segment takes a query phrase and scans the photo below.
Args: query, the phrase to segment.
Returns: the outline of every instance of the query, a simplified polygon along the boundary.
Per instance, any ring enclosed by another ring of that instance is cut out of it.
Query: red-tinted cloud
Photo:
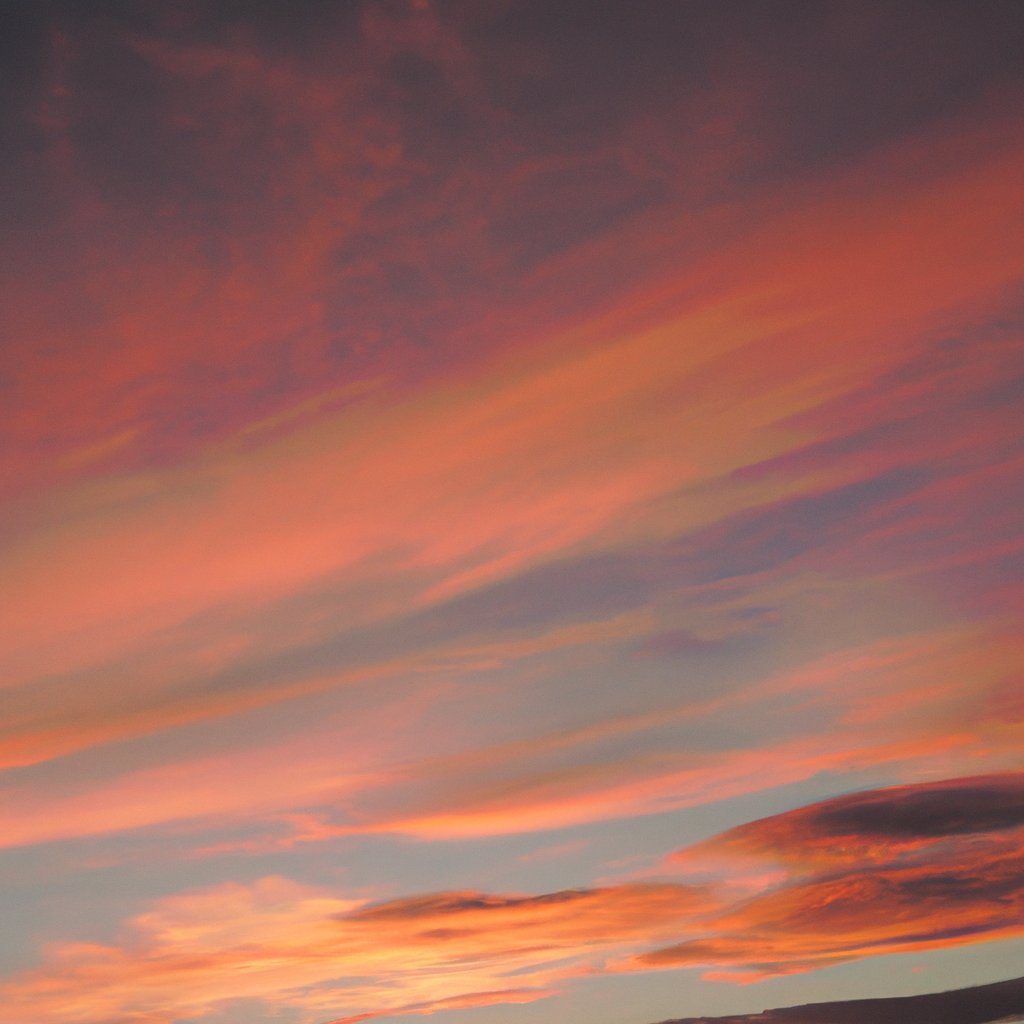
[[[677,855],[679,865],[691,865],[702,859],[726,870],[730,861],[784,867],[788,881],[745,902],[714,922],[709,936],[642,955],[635,963],[655,967],[703,964],[723,968],[707,975],[741,981],[809,970],[866,956],[931,949],[1022,934],[1024,919],[1024,775],[1019,773],[899,787],[844,797],[748,824]]]
[[[476,892],[450,892],[366,906],[277,878],[266,878],[251,886],[230,885],[163,899],[153,910],[125,923],[133,941],[122,948],[70,943],[49,949],[47,966],[0,987],[0,1020],[93,1023],[142,1019],[168,1023],[184,1015],[200,1017],[227,1000],[247,997],[300,1008],[308,1019],[325,1018],[351,1006],[346,1020],[544,998],[573,974],[601,963],[609,951],[649,943],[654,936],[677,933],[688,919],[716,905],[713,897],[699,889],[669,883],[572,890],[538,896],[492,895]]]
[[[708,977],[740,981],[810,970],[866,956],[941,948],[1024,933],[1024,775],[1017,773],[892,788],[843,797],[744,825],[675,855],[672,866],[692,871],[711,864],[720,880],[709,883],[638,882],[533,895],[451,891],[368,904],[271,876],[251,886],[231,884],[165,898],[124,925],[128,941],[119,947],[67,942],[46,950],[47,964],[0,986],[0,1020],[91,1023],[143,1019],[163,1021],[202,1016],[232,998],[255,998],[323,1017],[351,1008],[344,1020],[542,998],[584,974],[702,965],[711,968]],[[767,873],[781,864],[785,874],[753,897],[742,897],[753,867]],[[687,937],[674,945],[658,945],[674,935]]]
[[[1019,767],[1024,725],[1020,702],[1024,351],[1019,310],[1024,214],[1020,20],[1005,2],[822,5],[808,18],[759,3],[667,4],[624,20],[612,5],[465,2],[70,4],[38,0],[0,40],[0,336],[0,848],[65,841],[68,861],[111,864],[138,835],[176,835],[158,856],[179,858],[201,880],[230,878],[226,853],[279,854],[297,866],[323,842],[365,851],[403,838],[456,842],[657,814],[812,778],[925,779]],[[251,995],[320,1015],[415,1012],[541,997],[579,971],[699,962],[750,977],[863,956],[1011,933],[1018,908],[1012,829],[902,837],[864,825],[876,805],[841,820],[796,816],[705,847],[728,878],[720,889],[637,882],[539,897],[454,893],[371,908],[293,884],[220,885],[168,899],[174,883],[140,870],[125,901],[156,894],[105,947],[63,941],[6,990],[19,1019],[104,1020],[205,1012],[248,976]],[[864,908],[882,893],[900,913],[879,926]],[[374,882],[403,893],[381,857]]]

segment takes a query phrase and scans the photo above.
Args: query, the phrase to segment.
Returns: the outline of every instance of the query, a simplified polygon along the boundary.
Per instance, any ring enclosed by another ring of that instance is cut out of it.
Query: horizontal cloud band
[[[164,898],[152,911],[126,922],[133,940],[120,947],[68,944],[50,947],[46,965],[0,986],[0,1021],[87,1024],[200,1018],[231,998],[247,997],[302,1007],[311,1016],[352,1022],[378,1016],[544,998],[581,975],[686,966],[727,967],[710,977],[741,981],[808,970],[888,952],[944,947],[1024,933],[1024,772],[859,792],[749,823],[666,858],[665,872],[686,872],[691,881],[650,881],[529,895],[452,891],[368,904],[271,876],[249,886],[233,884]]]

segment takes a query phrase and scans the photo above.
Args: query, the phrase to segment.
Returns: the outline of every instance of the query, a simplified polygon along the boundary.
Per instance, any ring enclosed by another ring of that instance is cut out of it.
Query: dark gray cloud
[[[1024,776],[1010,776],[940,788],[907,787],[844,797],[823,806],[811,819],[816,831],[834,836],[849,835],[906,838],[915,836],[932,838],[1011,829],[1024,824]]]
[[[1002,2],[743,2],[650,4],[440,0],[424,13],[405,0],[274,3],[38,0],[4,5],[0,22],[0,221],[11,234],[0,254],[0,272],[22,274],[30,266],[69,309],[46,311],[58,327],[74,314],[98,254],[141,269],[174,252],[183,280],[200,275],[211,293],[241,270],[262,267],[271,280],[327,209],[346,205],[345,225],[312,269],[312,294],[294,297],[300,332],[270,331],[225,370],[213,345],[97,400],[91,424],[110,416],[123,431],[132,409],[145,404],[152,423],[134,458],[153,464],[172,462],[237,424],[241,407],[258,417],[319,390],[378,372],[406,381],[463,366],[502,343],[535,335],[636,285],[646,274],[643,258],[610,257],[600,265],[572,266],[572,250],[660,212],[728,204],[742,222],[744,201],[776,197],[805,175],[819,182],[836,168],[955,116],[969,128],[979,103],[1007,112],[1024,106],[1020,5]],[[193,53],[216,48],[237,63],[185,74],[159,56]],[[97,354],[117,332],[115,312],[98,309],[91,342]],[[696,234],[673,250],[680,267],[710,241]],[[351,151],[320,164],[325,137],[352,140]],[[326,108],[309,98],[316,81],[338,93]],[[267,84],[283,68],[293,78],[291,91]],[[561,261],[557,280],[545,281],[543,271]],[[17,325],[2,323],[2,333],[17,339]]]
[[[417,921],[425,918],[446,917],[467,911],[492,910],[499,912],[512,908],[552,906],[590,898],[597,890],[592,889],[573,889],[535,896],[520,897],[488,894],[480,892],[447,892],[415,897],[369,906],[347,915],[346,919],[357,921],[402,920]]]
[[[716,164],[715,189],[745,188],[758,178],[853,158],[951,113],[993,89],[1020,95],[1024,30],[1018,4],[1003,2],[812,3],[795,0],[769,5],[748,0],[630,6],[620,2],[547,4],[529,0],[491,4],[442,0],[433,7],[441,27],[458,43],[474,94],[459,93],[439,54],[411,41],[397,43],[378,66],[359,66],[367,11],[398,26],[419,16],[411,4],[303,0],[292,4],[219,2],[157,3],[106,0],[86,5],[46,0],[5,5],[2,24],[7,132],[15,168],[43,143],[33,127],[60,36],[72,96],[69,131],[112,201],[182,195],[210,214],[243,194],[260,203],[260,176],[281,138],[256,99],[191,132],[170,124],[182,105],[181,87],[134,52],[130,40],[144,38],[174,47],[254,45],[271,59],[290,59],[314,73],[350,66],[368,79],[365,101],[375,113],[395,121],[409,157],[427,164],[417,176],[417,200],[438,199],[466,162],[501,179],[509,162],[549,157],[587,161],[570,188],[554,188],[561,215],[542,228],[546,202],[509,192],[512,207],[494,221],[493,245],[544,254],[592,235],[625,214],[702,189],[701,172],[710,158]],[[204,133],[233,136],[247,157],[224,169],[224,151],[202,146]],[[586,179],[603,174],[610,149],[630,158],[612,172],[625,180],[592,188]],[[641,122],[654,122],[654,134],[636,131]]]

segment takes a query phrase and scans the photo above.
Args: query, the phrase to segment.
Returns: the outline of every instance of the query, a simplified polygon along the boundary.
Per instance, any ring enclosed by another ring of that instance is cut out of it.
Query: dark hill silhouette
[[[908,997],[878,998],[810,1004],[766,1010],[759,1014],[675,1019],[661,1024],[990,1024],[997,1021],[1024,1020],[1024,977],[988,985]]]

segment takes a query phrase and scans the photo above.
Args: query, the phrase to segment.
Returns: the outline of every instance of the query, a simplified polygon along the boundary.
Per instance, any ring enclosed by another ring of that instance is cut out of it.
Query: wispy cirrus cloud
[[[936,508],[974,499],[994,511],[993,493],[1013,485],[1015,462],[1004,460],[969,485],[952,479],[889,492],[876,478],[922,458],[919,440],[903,431],[904,449],[857,438],[856,424],[884,422],[909,396],[891,380],[929,344],[910,331],[902,349],[890,343],[892,329],[931,331],[961,304],[992,299],[1020,269],[1005,211],[1006,180],[1017,162],[1000,150],[988,153],[969,176],[948,173],[886,197],[847,182],[809,207],[772,213],[752,234],[708,257],[718,276],[694,272],[695,293],[680,299],[678,278],[650,285],[605,314],[510,360],[500,354],[463,380],[391,392],[375,378],[344,392],[347,407],[331,410],[337,389],[299,404],[174,467],[97,479],[47,499],[30,530],[16,530],[5,552],[0,608],[10,626],[0,650],[10,706],[2,759],[14,766],[244,713],[297,696],[421,670],[460,648],[500,664],[541,649],[661,631],[652,610],[659,587],[654,550],[643,570],[649,597],[634,619],[570,625],[563,642],[557,628],[520,629],[505,647],[491,635],[453,645],[443,631],[461,628],[456,611],[432,624],[416,616],[543,567],[651,543],[675,544],[666,563],[715,586],[715,578],[849,566],[848,539],[839,531],[778,538],[777,516],[808,517],[867,532],[881,549],[901,535],[926,536]],[[856,338],[857,359],[837,367],[821,361],[822,339]],[[357,636],[377,623],[387,626],[387,647],[404,642],[411,655],[396,661]],[[1011,347],[973,365],[980,380],[994,382]],[[948,457],[948,432],[926,433],[943,444],[927,458]],[[933,215],[942,205],[972,212],[952,221]],[[979,437],[994,439],[999,424],[978,418]],[[631,424],[613,444],[605,424]],[[847,458],[844,438],[871,457]],[[985,249],[977,264],[963,261],[970,246]],[[906,551],[889,563],[909,572]],[[543,814],[522,821],[572,820]]]
[[[451,688],[451,670],[440,672],[434,689],[424,683],[432,673],[413,673],[406,695],[350,716],[343,709],[311,730],[305,725],[288,738],[272,735],[259,744],[248,737],[236,747],[154,761],[144,743],[134,753],[136,767],[128,767],[122,751],[103,773],[70,787],[29,778],[8,784],[6,846],[20,845],[178,823],[202,834],[212,822],[237,823],[249,816],[274,821],[265,841],[251,836],[244,841],[256,852],[287,844],[292,821],[320,821],[294,833],[299,843],[347,835],[409,835],[426,840],[508,835],[663,812],[808,779],[821,772],[879,771],[942,775],[963,765],[1015,765],[1022,724],[1012,701],[1021,643],[992,624],[925,633],[858,645],[763,680],[757,676],[713,698],[697,694],[694,701],[604,717],[559,731],[541,727],[533,735],[504,742],[482,742],[467,733],[461,750],[452,752],[443,731],[423,727],[468,691]],[[470,649],[475,661],[508,658],[518,644]],[[761,737],[762,724],[785,721],[770,741]],[[593,644],[602,631],[583,628],[576,642]],[[734,734],[737,715],[751,723],[749,736]],[[476,667],[472,674],[488,679],[497,669]],[[386,678],[370,678],[361,685],[377,690]]]
[[[645,837],[678,823],[680,844],[741,819],[756,793],[786,785],[812,798],[860,786],[1018,770],[1024,742],[1021,665],[1024,350],[1019,19],[1005,2],[822,5],[807,19],[758,3],[659,5],[626,20],[605,6],[360,0],[356,3],[75,5],[39,0],[0,33],[0,268],[5,280],[0,312],[0,870],[14,870],[12,949],[50,935],[39,971],[4,981],[18,1020],[175,1020],[249,998],[314,1018],[436,1011],[539,998],[584,977],[682,962],[743,979],[1013,931],[1015,863],[998,828],[923,840],[831,834],[824,819],[791,817],[775,843],[706,846],[723,870],[680,883],[683,859],[594,883],[596,872],[658,861]],[[60,921],[48,872],[60,863],[84,916]],[[857,907],[885,890],[904,916],[880,930]],[[346,871],[359,898],[310,885]],[[114,911],[102,872],[127,862]],[[374,909],[365,893],[406,895]]]

